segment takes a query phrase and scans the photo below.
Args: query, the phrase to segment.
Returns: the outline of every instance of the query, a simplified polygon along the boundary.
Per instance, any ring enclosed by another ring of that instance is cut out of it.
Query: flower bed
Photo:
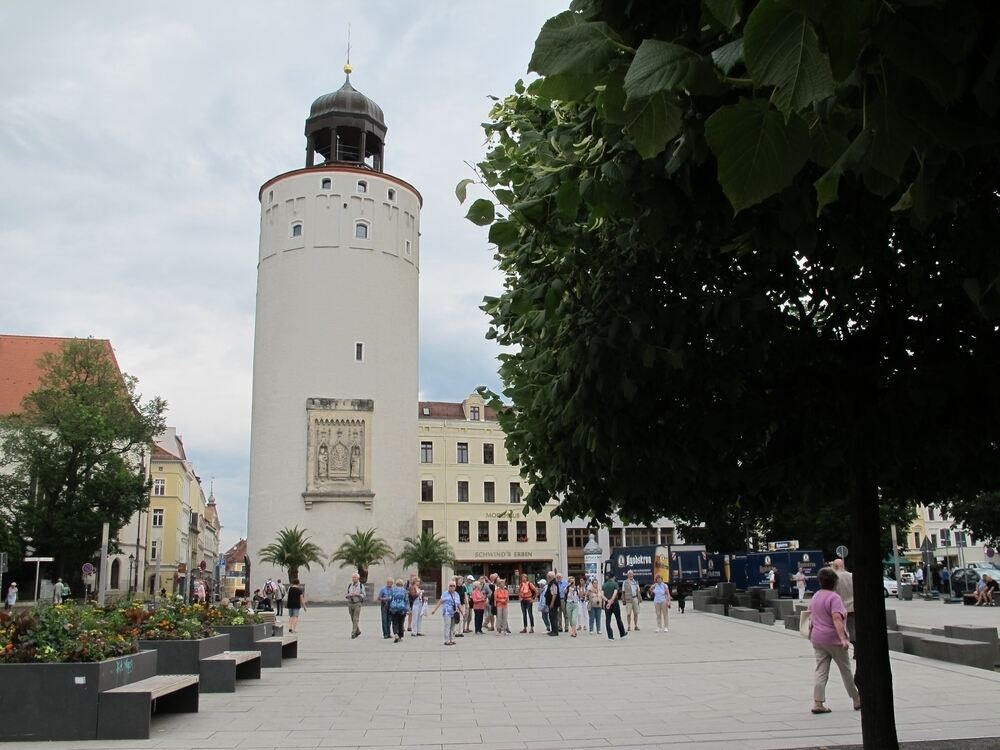
[[[9,612],[0,612],[0,664],[35,663],[71,663],[94,662],[137,653],[136,633],[120,627],[109,619],[106,612],[93,607],[68,603],[23,611],[12,616]]]

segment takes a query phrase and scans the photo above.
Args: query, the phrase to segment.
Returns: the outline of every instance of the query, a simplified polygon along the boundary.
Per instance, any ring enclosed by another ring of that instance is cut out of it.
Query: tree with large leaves
[[[106,342],[89,339],[67,340],[58,352],[45,353],[38,362],[43,375],[36,390],[23,399],[22,412],[4,420],[0,442],[0,504],[0,534],[16,535],[19,548],[29,543],[39,555],[54,556],[55,573],[68,580],[76,579],[83,563],[90,562],[101,543],[102,523],[108,523],[112,540],[134,514],[148,504],[148,488],[139,457],[164,426],[165,401],[155,398],[143,403],[137,391],[137,379],[121,373]]]
[[[455,561],[454,551],[444,537],[436,535],[432,532],[425,531],[418,537],[404,537],[404,548],[396,558],[397,562],[401,562],[406,567],[415,566],[422,576],[427,572],[428,574],[435,571],[439,573],[443,566],[453,566]]]
[[[331,556],[330,562],[340,562],[340,568],[353,567],[357,569],[361,582],[366,583],[370,566],[379,564],[393,555],[391,548],[385,540],[377,536],[374,527],[362,532],[359,528],[353,533],[347,535],[345,540]]]
[[[286,528],[281,530],[273,542],[260,550],[258,554],[261,561],[287,569],[289,583],[299,578],[299,568],[310,570],[310,565],[314,563],[325,569],[324,554],[321,548],[316,544],[310,541],[311,537],[307,536],[305,530],[300,530],[297,526],[290,529]]]
[[[994,394],[1000,363],[1000,256],[994,249],[1000,226],[1000,85],[1000,4],[922,0],[760,0],[691,0],[663,4],[576,0],[542,28],[528,68],[543,77],[498,101],[486,126],[490,152],[480,165],[481,181],[492,194],[471,203],[469,220],[489,227],[506,288],[483,305],[492,322],[488,335],[508,347],[499,369],[512,407],[499,412],[509,452],[533,486],[525,504],[535,510],[556,498],[560,516],[645,521],[662,514],[697,522],[733,501],[753,521],[786,506],[821,508],[850,519],[859,639],[857,650],[865,748],[897,747],[880,575],[883,502],[934,501],[995,490],[1000,486],[1000,401]]]

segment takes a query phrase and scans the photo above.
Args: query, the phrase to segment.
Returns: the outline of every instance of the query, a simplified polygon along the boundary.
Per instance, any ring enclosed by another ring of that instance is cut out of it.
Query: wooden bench
[[[236,679],[261,679],[261,651],[227,651],[220,654],[204,658],[200,662],[200,677],[199,688],[200,692],[211,693],[235,692]]]
[[[256,641],[255,645],[260,649],[261,657],[261,665],[265,668],[278,668],[282,666],[282,659],[297,659],[297,635],[282,635]]]
[[[152,713],[186,713],[197,712],[199,708],[199,675],[159,675],[99,693],[97,739],[146,739],[150,737]]]

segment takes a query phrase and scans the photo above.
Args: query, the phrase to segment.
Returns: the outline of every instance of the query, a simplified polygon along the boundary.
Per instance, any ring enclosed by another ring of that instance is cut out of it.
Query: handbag
[[[453,623],[458,624],[461,620],[461,618],[458,612],[453,613],[452,621]]]
[[[800,614],[799,631],[802,636],[808,639],[810,636],[812,625],[811,611],[807,610],[803,610]]]

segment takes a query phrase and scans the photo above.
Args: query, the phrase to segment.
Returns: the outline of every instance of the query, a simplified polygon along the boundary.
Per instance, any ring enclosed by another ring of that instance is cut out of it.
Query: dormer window
[[[396,199],[396,192],[394,188],[389,188],[387,191],[387,198],[390,202],[394,202]]]
[[[332,187],[332,182],[331,178],[323,178],[321,182],[321,190],[330,190]]]
[[[357,193],[362,194],[366,194],[368,191],[368,185],[367,181],[363,180],[359,180],[357,183],[356,188]]]
[[[480,406],[470,406],[470,421],[480,421]]]
[[[303,234],[303,224],[300,222],[296,222],[291,225],[291,237],[301,237]]]
[[[365,240],[369,239],[369,226],[367,222],[359,221],[355,225],[355,238]]]

